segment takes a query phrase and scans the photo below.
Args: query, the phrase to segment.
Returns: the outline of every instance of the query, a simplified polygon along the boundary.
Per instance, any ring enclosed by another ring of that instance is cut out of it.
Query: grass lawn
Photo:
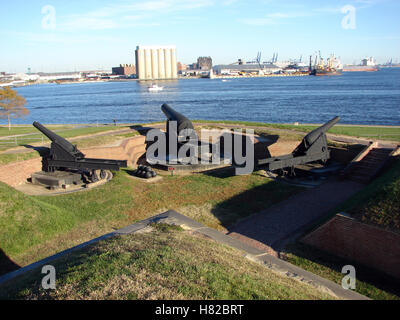
[[[16,127],[12,129],[11,133],[5,128],[0,127],[0,136],[6,136],[27,133],[32,133],[21,137],[6,139],[8,140],[0,140],[0,151],[6,150],[12,148],[29,144],[48,143],[50,140],[34,127],[32,126],[30,127]],[[64,126],[45,126],[49,129],[53,131],[57,134],[65,138],[70,138],[75,137],[95,134],[105,132],[111,132],[117,130],[127,129],[130,127],[122,126],[81,127],[76,128],[72,126],[68,127]]]
[[[112,133],[106,135],[92,136],[79,138],[71,142],[72,144],[77,145],[78,148],[87,148],[91,147],[108,145],[120,140],[128,138],[139,135],[138,131],[131,131],[133,132],[117,134],[119,133],[112,134]],[[35,151],[30,152],[10,153],[6,153],[0,154],[0,165],[8,164],[9,163],[27,160],[40,157],[39,153]],[[5,150],[2,147],[0,141],[0,150]],[[45,141],[49,142],[48,140]]]
[[[0,165],[1,165],[10,164],[8,163],[23,161],[31,159],[40,157],[39,153],[35,151],[33,152],[20,153],[8,154],[0,154]]]
[[[7,284],[0,287],[0,299],[144,299],[149,300],[168,299],[246,300],[263,299],[332,299],[334,298],[309,285],[275,273],[264,267],[248,260],[237,250],[217,243],[202,236],[184,231],[178,227],[155,226],[147,232],[139,233],[104,240],[60,259],[53,263],[57,275],[56,290],[42,290],[40,284],[43,276],[40,269],[28,273]]]
[[[343,212],[351,213],[353,217],[363,222],[391,230],[395,232],[400,232],[400,160],[396,160],[387,171],[378,178],[372,181],[368,186],[335,209],[332,213]],[[304,244],[297,243],[286,248],[288,258],[289,262],[297,265],[302,268],[334,281],[340,284],[343,277],[341,273],[341,268],[345,265],[350,264],[355,265],[355,262],[347,261],[344,259],[327,254]],[[358,265],[356,268],[358,274],[357,279],[357,292],[368,296],[374,299],[400,299],[400,282],[375,270],[369,270],[364,266]],[[325,221],[330,218],[327,217],[323,220]],[[320,225],[323,221],[317,224]]]
[[[121,129],[128,128],[125,126],[119,126],[121,125],[113,126],[110,125],[106,126],[98,126],[89,125],[91,126],[79,125],[50,125],[42,124],[47,128],[51,130],[56,132],[64,137],[68,137],[95,133]],[[8,127],[4,127],[0,126],[0,137],[10,136],[23,134],[36,133],[41,133],[32,125],[21,127],[23,126],[12,126],[10,131]]]
[[[400,159],[393,164],[393,165],[389,171],[369,185],[362,194],[358,194],[348,202],[344,204],[344,211],[351,213],[353,217],[363,222],[375,225],[396,232],[400,232]]]
[[[23,266],[98,236],[169,209],[174,209],[206,225],[223,231],[228,226],[242,218],[266,208],[302,190],[302,188],[283,185],[263,177],[256,172],[247,176],[234,176],[228,171],[218,174],[198,174],[187,176],[164,176],[160,183],[148,184],[130,177],[126,171],[117,172],[112,181],[100,187],[87,191],[53,197],[39,196],[27,196],[4,184],[0,183],[0,241],[4,254],[19,265]]]
[[[400,127],[383,127],[357,126],[358,125],[350,126],[346,126],[337,124],[329,130],[329,133],[364,138],[396,141],[400,141]],[[232,121],[221,121],[201,120],[197,120],[193,123],[199,122],[204,123],[204,122],[218,124],[218,123],[225,124],[233,125],[238,124],[242,126],[242,127],[246,126],[251,127],[251,126],[291,130],[301,132],[309,132],[319,126],[307,125],[301,125],[279,124],[267,123]]]
[[[298,266],[303,269],[309,271],[322,277],[330,280],[340,285],[345,274],[341,273],[342,267],[346,265],[352,265],[357,269],[356,278],[356,289],[355,291],[372,299],[381,300],[400,300],[400,295],[399,282],[392,278],[375,270],[372,270],[360,265],[353,261],[349,261],[329,254],[304,244],[296,243],[288,246],[285,250],[286,261]]]
[[[38,131],[33,125],[19,126],[14,126],[12,125],[10,130],[9,131],[8,126],[0,126],[0,137],[11,136],[16,135],[33,133],[37,133]],[[73,129],[75,125],[47,125],[49,126],[45,126],[51,130],[62,130]]]

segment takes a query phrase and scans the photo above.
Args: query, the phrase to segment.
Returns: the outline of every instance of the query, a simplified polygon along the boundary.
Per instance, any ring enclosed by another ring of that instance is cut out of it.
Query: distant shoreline
[[[61,85],[66,84],[84,84],[88,83],[127,82],[138,81],[148,83],[150,82],[165,81],[190,80],[195,79],[222,80],[238,79],[261,78],[284,77],[299,77],[310,76],[308,72],[304,72],[300,73],[295,73],[273,74],[258,75],[254,74],[244,75],[214,75],[210,78],[206,76],[181,76],[175,79],[138,79],[134,78],[118,79],[107,79],[80,81],[64,81],[60,80],[47,82],[34,82],[22,84],[12,85],[10,86],[14,88],[36,85],[49,84],[57,84]],[[394,66],[390,67],[380,67],[383,69],[396,69],[400,68],[400,66]],[[367,71],[343,71],[342,75],[346,73],[359,72],[369,72]]]
[[[47,123],[43,125],[62,126],[81,126],[85,127],[108,126],[114,126],[114,123],[101,123],[97,124],[93,123]],[[378,125],[356,124],[338,124],[335,126],[344,127],[358,127],[381,128],[399,128],[400,130],[400,125]],[[155,121],[157,122],[145,123],[118,123],[117,127],[141,125],[145,124],[148,125],[165,123],[161,121]],[[213,124],[223,123],[224,120],[198,120],[194,119],[191,121],[195,124],[200,122],[206,124],[208,123]],[[248,126],[252,126],[251,124],[252,122],[256,126],[258,122],[245,121],[235,121],[229,120],[233,124],[242,124],[245,122]],[[295,126],[320,126],[325,123],[300,123]],[[12,127],[31,127],[31,124],[12,124]],[[295,125],[292,123],[265,123],[265,125],[271,124],[274,125]],[[8,124],[0,124],[0,128],[8,128]]]
[[[258,75],[237,75],[239,76],[231,75],[215,75],[211,78],[195,76],[191,76],[179,77],[175,79],[107,79],[83,81],[62,81],[56,82],[58,81],[44,82],[36,82],[14,85],[9,86],[15,88],[37,85],[48,84],[56,84],[60,85],[69,84],[79,84],[96,83],[119,82],[130,82],[134,81],[145,82],[170,81],[200,79],[216,80],[221,79],[234,79],[257,78],[282,77],[294,77],[309,76],[309,74],[299,74],[280,74]]]

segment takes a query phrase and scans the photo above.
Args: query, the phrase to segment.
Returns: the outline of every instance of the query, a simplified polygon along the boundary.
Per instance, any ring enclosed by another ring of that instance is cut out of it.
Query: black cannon
[[[327,144],[326,132],[341,120],[339,117],[335,117],[320,127],[312,131],[305,136],[301,142],[291,154],[259,160],[258,161],[258,165],[264,167],[269,171],[290,169],[293,174],[294,166],[318,161],[325,162],[330,158],[330,151]]]
[[[127,167],[127,161],[123,160],[97,159],[85,158],[85,155],[69,142],[65,139],[59,136],[39,123],[34,121],[33,126],[35,127],[51,140],[51,147],[48,153],[42,157],[43,171],[48,173],[52,173],[56,171],[80,171],[88,177],[90,181],[94,182],[98,180],[100,174],[100,178],[104,178],[105,173],[104,170],[110,170],[119,171],[120,167]]]
[[[161,109],[167,118],[167,133],[170,134],[169,129],[170,131],[170,121],[174,121],[177,122],[177,130],[176,134],[177,136],[184,130],[193,130],[194,132],[194,127],[191,121],[186,117],[180,113],[171,108],[168,104],[162,104]]]
[[[195,157],[197,157],[199,153],[199,146],[197,141],[195,146],[189,141],[192,139],[198,141],[198,138],[196,132],[192,123],[189,119],[180,113],[171,108],[168,104],[163,104],[161,107],[162,112],[164,113],[167,119],[166,125],[167,139],[166,151],[167,153],[167,159],[174,159],[179,153],[179,152],[183,146],[191,146]],[[184,158],[188,159],[187,157],[191,158],[189,154],[189,149],[188,149],[182,159],[178,157],[176,158],[181,160]]]

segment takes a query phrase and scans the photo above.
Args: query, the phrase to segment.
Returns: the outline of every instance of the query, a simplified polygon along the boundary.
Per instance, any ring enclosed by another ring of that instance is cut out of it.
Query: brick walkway
[[[309,189],[294,196],[246,219],[229,229],[229,235],[238,239],[250,245],[275,255],[282,249],[287,241],[299,234],[308,226],[328,213],[340,204],[362,189],[365,186],[356,182],[347,180],[341,181],[333,179],[313,189]]]

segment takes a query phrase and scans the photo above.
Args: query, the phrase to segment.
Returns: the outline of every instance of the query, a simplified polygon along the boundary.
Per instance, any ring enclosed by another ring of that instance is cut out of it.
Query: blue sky
[[[318,50],[326,57],[333,52],[346,63],[352,63],[368,56],[373,56],[380,62],[385,62],[389,59],[400,60],[400,0],[308,0],[304,1],[280,0],[126,0],[105,1],[101,0],[62,1],[52,0],[12,1],[0,0],[0,33],[2,40],[0,55],[0,71],[15,72],[26,72],[29,66],[33,72],[45,71],[49,72],[107,68],[124,63],[134,63],[134,51],[137,45],[177,45],[178,62],[193,63],[200,56],[212,56],[214,64],[231,63],[240,58],[251,60],[261,51],[263,60],[269,60],[276,51],[280,59],[299,58],[302,54],[304,59]],[[350,18],[353,11],[341,12],[345,6],[355,9],[354,13],[355,21]]]

